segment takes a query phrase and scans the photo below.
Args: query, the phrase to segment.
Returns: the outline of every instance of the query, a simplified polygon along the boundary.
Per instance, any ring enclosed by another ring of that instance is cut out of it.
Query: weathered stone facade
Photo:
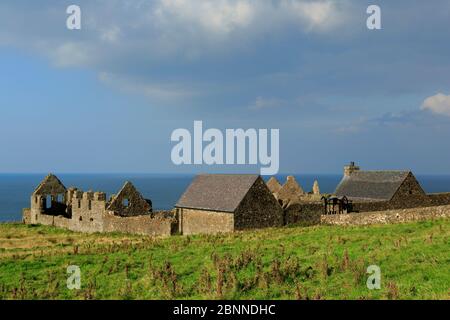
[[[295,224],[312,225],[319,224],[360,225],[384,223],[392,223],[448,217],[450,212],[450,193],[426,194],[411,172],[379,172],[366,174],[353,164],[345,168],[344,180],[347,185],[339,190],[353,191],[361,196],[361,190],[374,197],[353,197],[352,213],[332,214],[326,210],[324,204],[320,199],[319,186],[315,183],[314,194],[305,194],[294,178],[290,178],[280,190],[285,201],[282,206],[259,175],[199,175],[182,196],[173,211],[165,211],[153,212],[151,202],[143,197],[130,182],[125,183],[122,189],[108,200],[104,192],[84,192],[75,188],[67,189],[55,175],[48,175],[32,194],[30,209],[23,209],[23,222],[27,224],[40,224],[54,226],[80,232],[120,232],[156,236],[168,236],[178,232],[185,235],[196,234],[212,234]],[[357,174],[356,185],[352,185],[349,180]],[[276,187],[276,183],[272,179],[272,187]]]
[[[108,206],[108,210],[115,212],[117,216],[118,215],[124,217],[144,215],[152,211],[151,201],[143,198],[142,196],[130,182],[126,182],[122,189],[121,189],[117,195],[113,196],[109,205]]]
[[[262,179],[258,178],[237,208],[234,214],[234,224],[235,230],[242,230],[258,228],[273,227],[278,227],[284,225],[283,216],[283,211],[279,204],[273,196]]]
[[[362,225],[383,224],[402,223],[406,222],[426,220],[446,218],[450,218],[450,205],[445,206],[440,206],[416,208],[392,210],[366,213],[355,213],[339,215],[321,215],[320,220],[321,224],[340,225]]]
[[[293,224],[311,225],[315,225],[320,223],[320,218],[324,211],[324,204],[320,203],[295,203],[289,206],[284,210],[285,220],[286,225]]]
[[[198,175],[177,203],[176,207],[179,224],[179,231],[183,234],[214,233],[261,228],[282,226],[284,224],[283,217],[283,210],[260,176],[252,175]]]
[[[344,167],[344,176],[335,193],[345,199],[347,195],[353,201],[349,203],[348,214],[332,214],[326,209],[323,201],[316,201],[306,202],[301,198],[291,202],[284,208],[286,224],[294,223],[309,224],[317,224],[326,221],[344,221],[351,223],[361,221],[366,221],[363,217],[367,215],[367,221],[374,221],[378,219],[389,221],[402,221],[402,217],[394,219],[388,214],[384,218],[384,213],[394,211],[401,215],[405,214],[404,219],[409,220],[419,212],[434,212],[436,207],[445,207],[450,205],[450,193],[426,194],[411,171],[362,171],[352,162],[350,165]]]
[[[62,183],[53,175],[48,175],[31,196],[31,208],[23,210],[23,222],[29,224],[41,224],[64,228],[74,231],[90,233],[97,232],[123,232],[147,235],[170,235],[176,231],[176,220],[171,212],[152,212],[151,202],[144,199],[131,183],[127,182],[117,195],[113,196],[111,200],[107,201],[105,192],[84,192],[75,188],[66,189]]]
[[[320,195],[321,193],[320,194],[320,189],[319,184],[317,180],[315,180],[313,184],[312,193],[315,195]]]
[[[272,193],[275,194],[281,190],[282,186],[279,182],[275,177],[271,177],[267,182],[267,186]]]
[[[294,176],[289,176],[288,175],[287,180],[280,190],[279,191],[275,193],[275,196],[279,202],[283,207],[286,207],[290,202],[297,201],[302,196],[306,194],[300,185],[299,185]]]
[[[180,234],[186,235],[199,234],[212,234],[232,232],[235,230],[234,217],[233,213],[191,209],[185,208],[177,208],[178,215],[179,229]]]

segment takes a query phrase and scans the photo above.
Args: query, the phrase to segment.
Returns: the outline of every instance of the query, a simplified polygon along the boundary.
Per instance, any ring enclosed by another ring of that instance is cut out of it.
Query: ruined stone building
[[[276,177],[271,177],[267,182],[267,186],[271,192],[274,195],[278,193],[282,187],[282,186],[278,180],[277,181]]]
[[[179,230],[181,234],[215,233],[249,229],[281,226],[284,224],[283,217],[283,210],[261,177],[257,175],[206,175],[197,176],[181,197],[175,207],[179,225]]]
[[[283,207],[286,207],[289,203],[297,200],[302,196],[306,194],[301,186],[299,185],[294,176],[288,176],[286,181],[279,191],[275,193],[275,196],[279,202]]]
[[[23,222],[29,224],[40,224],[54,226],[80,232],[118,232],[157,236],[167,236],[177,233],[186,235],[195,234],[210,234],[268,227],[278,227],[295,223],[316,224],[336,219],[330,216],[342,216],[342,221],[352,221],[351,214],[360,222],[366,219],[359,214],[420,208],[432,208],[429,210],[409,211],[405,213],[406,220],[430,211],[435,216],[442,216],[441,211],[450,214],[450,193],[426,194],[411,171],[363,171],[353,163],[344,167],[344,175],[334,194],[321,196],[317,180],[314,184],[312,193],[305,193],[294,177],[289,176],[283,186],[275,178],[271,178],[266,184],[259,175],[233,175],[215,174],[197,175],[171,211],[153,211],[151,201],[144,198],[131,182],[126,182],[122,188],[108,199],[104,192],[85,192],[73,187],[67,189],[55,175],[50,174],[39,184],[31,196],[31,207],[23,210]],[[395,220],[402,220],[401,213],[395,213]],[[369,221],[378,221],[371,215]]]
[[[295,203],[303,203],[320,202],[321,197],[319,185],[317,179],[314,183],[312,187],[312,191],[307,193],[303,189],[297,181],[294,176],[288,176],[284,185],[281,185],[275,177],[271,177],[267,182],[268,187],[280,204],[284,209]]]
[[[24,210],[24,223],[49,225],[66,228],[73,231],[88,232],[121,232],[154,235],[170,235],[176,227],[176,222],[169,212],[153,212],[151,201],[144,198],[130,182],[126,182],[120,191],[107,200],[104,192],[84,192],[75,188],[67,189],[55,175],[50,174],[40,183],[31,196],[31,207]]]

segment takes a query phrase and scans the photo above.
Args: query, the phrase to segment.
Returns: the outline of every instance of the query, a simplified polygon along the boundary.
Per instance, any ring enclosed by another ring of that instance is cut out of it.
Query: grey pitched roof
[[[237,175],[215,174],[204,174],[196,176],[191,184],[176,204],[176,207],[209,210],[213,211],[234,212],[259,177],[259,175]]]
[[[410,173],[410,171],[356,171],[349,176],[343,178],[337,187],[335,193],[338,196],[346,196],[350,198],[370,199],[381,200],[390,200]]]

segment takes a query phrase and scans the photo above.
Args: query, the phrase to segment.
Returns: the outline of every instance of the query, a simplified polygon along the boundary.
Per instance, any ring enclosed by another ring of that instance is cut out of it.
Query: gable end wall
[[[259,177],[244,198],[238,207],[235,213],[235,220],[234,222],[235,230],[242,230],[259,228],[283,226],[283,210],[260,176]]]

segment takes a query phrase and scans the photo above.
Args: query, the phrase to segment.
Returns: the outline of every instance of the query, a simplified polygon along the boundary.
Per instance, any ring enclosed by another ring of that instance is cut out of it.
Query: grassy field
[[[44,226],[29,226],[18,224],[0,224],[0,299],[450,299],[450,219],[405,224],[362,227],[344,227],[328,226],[279,228],[213,236],[174,237],[163,239],[117,234],[81,234]],[[369,265],[378,265],[381,269],[381,290],[368,290],[366,286],[367,277],[366,270]],[[80,266],[82,286],[80,290],[68,290],[66,285],[68,265]]]

